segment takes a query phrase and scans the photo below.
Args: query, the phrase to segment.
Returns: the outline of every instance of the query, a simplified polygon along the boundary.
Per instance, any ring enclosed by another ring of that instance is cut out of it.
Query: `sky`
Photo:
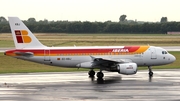
[[[90,21],[92,22],[97,21],[102,22],[110,20],[114,22],[118,22],[119,21],[119,17],[124,14],[127,15],[126,19],[131,20],[155,22],[156,22],[160,21],[161,17],[167,17],[169,22],[170,21],[180,21],[180,0],[0,0],[0,16],[2,16],[6,18],[9,16],[16,16],[18,17],[22,20],[26,20],[31,17],[34,17],[37,21],[47,19],[50,21],[54,20],[55,21],[59,20],[78,21]]]

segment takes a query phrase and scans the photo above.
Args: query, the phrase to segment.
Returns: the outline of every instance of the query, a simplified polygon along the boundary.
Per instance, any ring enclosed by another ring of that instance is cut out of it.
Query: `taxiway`
[[[134,75],[120,75],[116,73],[108,72],[104,72],[105,76],[104,80],[97,80],[97,78],[89,78],[86,72],[68,72],[46,73],[26,73],[0,74],[0,100],[3,101],[101,101],[99,100],[108,101],[165,101],[180,101],[180,69],[174,69],[172,70],[154,70],[154,77],[150,78],[148,76],[148,70],[138,71],[138,73]]]

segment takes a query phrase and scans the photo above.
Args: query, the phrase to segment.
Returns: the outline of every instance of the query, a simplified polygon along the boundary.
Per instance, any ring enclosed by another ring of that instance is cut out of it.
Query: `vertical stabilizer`
[[[40,48],[47,47],[43,45],[33,34],[26,26],[18,17],[8,17],[11,30],[11,31],[13,38],[16,49],[31,48]]]

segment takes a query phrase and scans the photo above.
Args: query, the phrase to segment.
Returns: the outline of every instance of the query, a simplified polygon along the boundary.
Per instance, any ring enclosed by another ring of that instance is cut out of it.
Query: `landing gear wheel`
[[[102,78],[97,78],[97,83],[99,84],[103,84],[104,83],[104,79]]]
[[[103,78],[104,76],[105,75],[101,72],[98,72],[97,75],[98,78]]]
[[[94,70],[90,70],[88,73],[90,77],[94,77],[95,73],[95,71]]]
[[[153,71],[149,72],[149,77],[152,77],[153,76],[153,72],[151,72]]]
[[[151,66],[148,66],[149,72],[149,77],[152,77],[153,75],[152,69]]]

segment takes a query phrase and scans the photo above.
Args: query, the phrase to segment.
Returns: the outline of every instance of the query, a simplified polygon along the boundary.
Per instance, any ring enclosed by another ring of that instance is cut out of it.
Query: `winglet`
[[[26,26],[18,17],[8,17],[11,30],[14,42],[16,49],[29,48],[42,48],[47,47],[45,46],[41,43],[39,41],[33,34]]]

